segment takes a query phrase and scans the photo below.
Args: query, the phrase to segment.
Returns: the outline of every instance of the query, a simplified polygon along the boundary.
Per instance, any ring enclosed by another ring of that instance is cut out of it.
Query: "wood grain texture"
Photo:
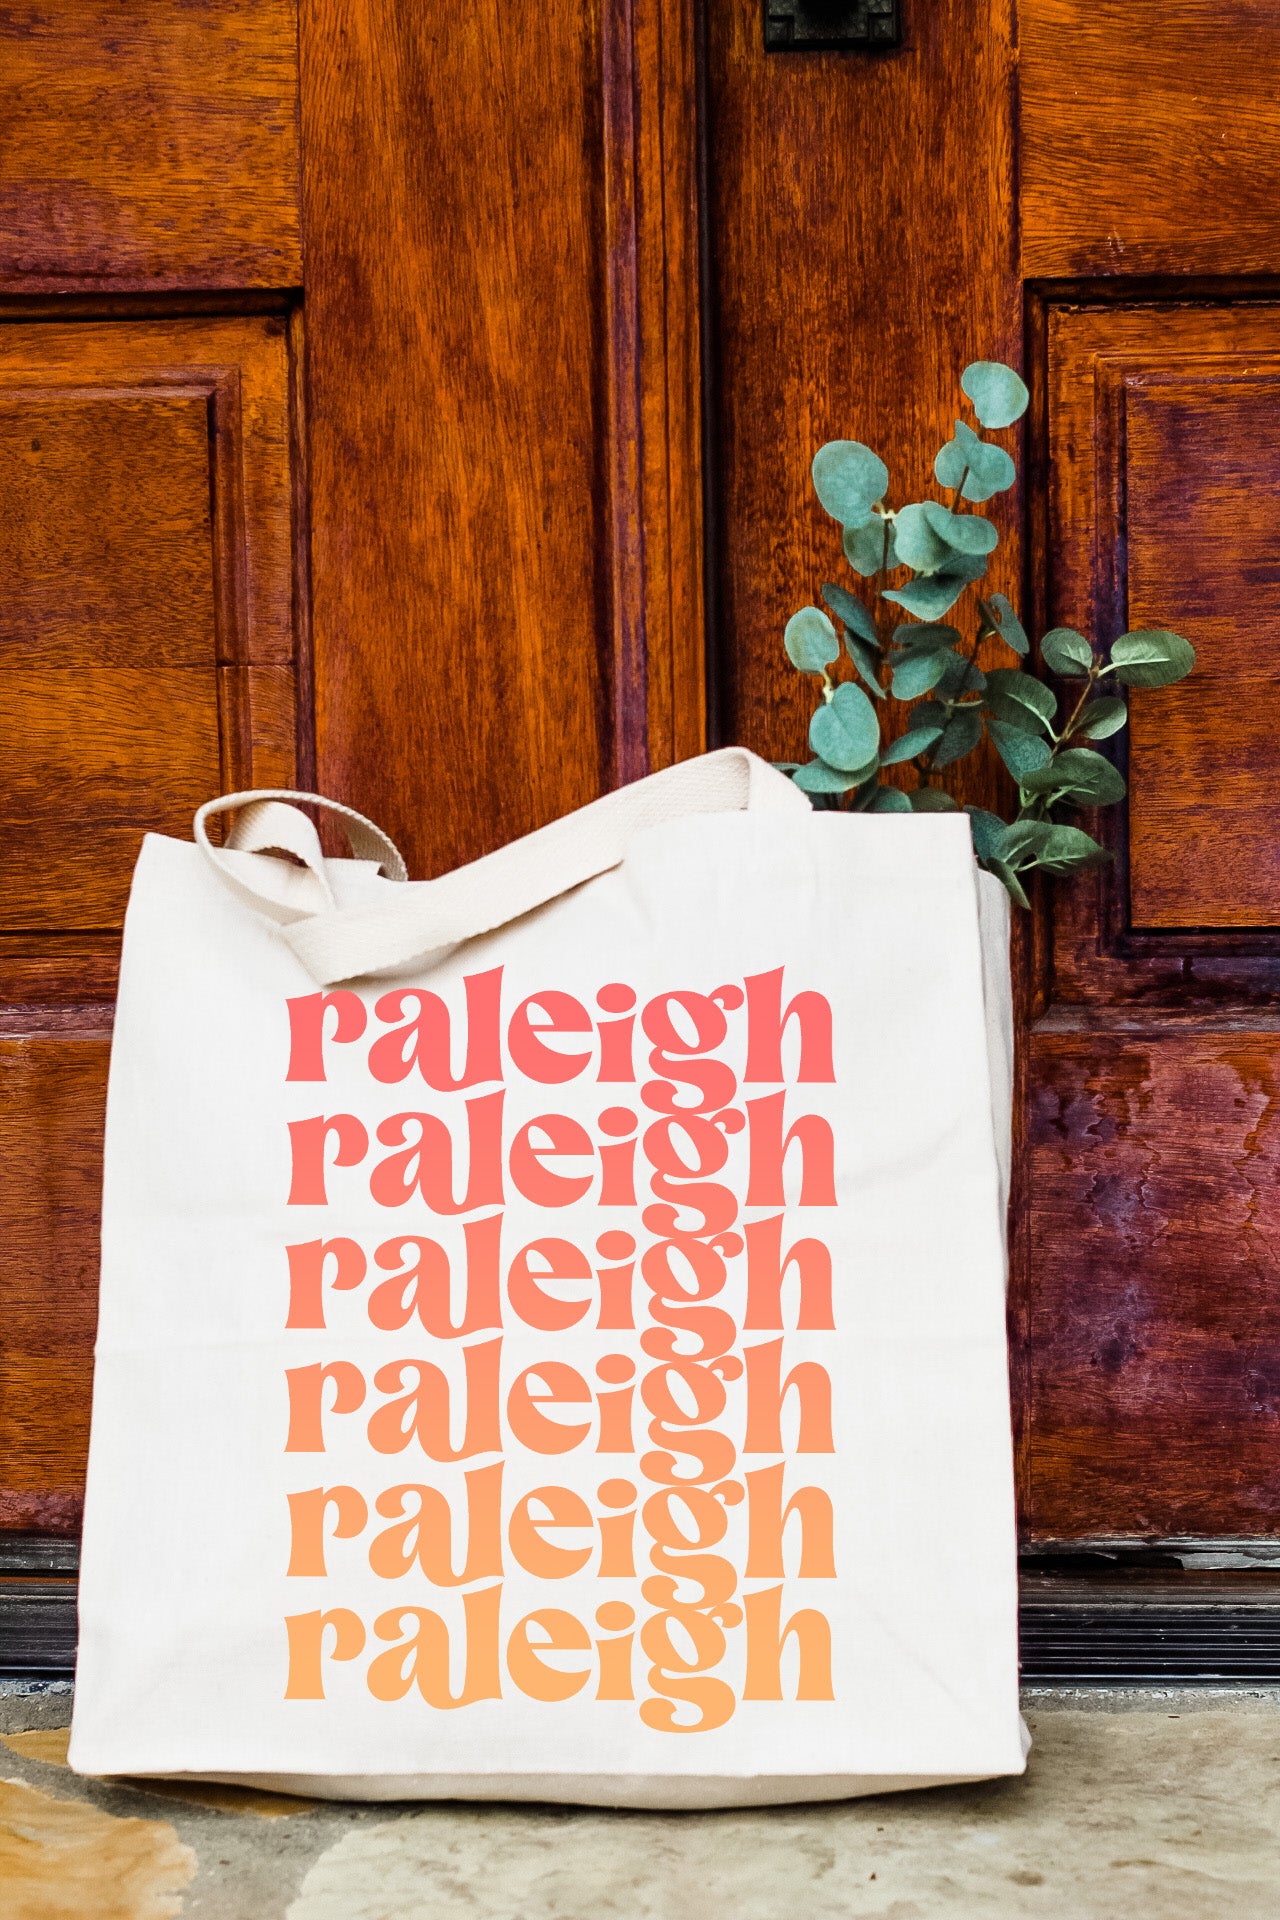
[[[305,0],[301,15],[307,274],[313,626],[319,782],[385,823],[419,874],[451,867],[587,801],[616,779],[686,749],[699,727],[677,712],[697,660],[696,346],[692,124],[668,103],[690,92],[689,11],[610,1],[606,35],[602,11],[516,11],[486,0],[465,21],[370,0]],[[643,740],[646,713],[653,713],[655,745]]]
[[[101,1034],[79,1039],[49,1034],[0,1039],[0,1149],[5,1169],[0,1198],[0,1527],[62,1533],[78,1531],[88,1436],[97,1293],[97,1240],[102,1122],[109,1048]]]
[[[0,982],[13,936],[38,930],[82,933],[118,929],[141,834],[148,829],[186,835],[195,805],[224,786],[258,779],[272,784],[293,770],[293,596],[288,349],[283,320],[265,317],[59,324],[14,323],[0,330],[0,568],[7,588],[0,614],[0,718],[6,773],[0,804]]]
[[[607,252],[612,611],[613,774],[616,781],[632,778],[702,751],[706,740],[702,501],[701,336],[697,153],[697,89],[694,0],[608,0],[602,15],[603,175]]]
[[[1273,184],[1280,166],[1280,123],[1274,107],[1280,88],[1280,41],[1272,8],[1248,0],[1103,0],[1023,0],[1019,7],[1022,272],[1030,279],[1156,274],[1240,275],[1280,271],[1280,212]]]
[[[708,11],[709,221],[716,397],[712,482],[719,526],[717,651],[723,735],[772,758],[801,758],[814,699],[782,653],[782,627],[795,608],[815,601],[826,578],[858,585],[841,556],[840,531],[817,504],[808,475],[813,453],[828,438],[853,438],[873,444],[889,464],[894,504],[933,493],[932,460],[959,410],[959,372],[975,357],[1020,361],[1020,308],[1014,256],[1011,10],[972,0],[909,9],[903,49],[888,55],[764,54],[758,0],[725,0]],[[1007,495],[993,514],[1004,538],[989,583],[1017,594],[1017,511]],[[990,765],[969,780],[968,798],[986,797],[994,776]]]
[[[298,198],[297,53],[294,0],[147,0],[146,6],[121,6],[109,0],[61,0],[55,8],[11,7],[0,13],[0,288],[25,294],[100,289],[293,287],[302,278]]]
[[[1280,1529],[1280,1289],[1280,1028],[1272,1021],[1179,1025],[1167,1018],[1110,1026],[1098,1015],[1084,1028],[1053,1014],[1033,1034],[1029,1133],[1032,1257],[1026,1278],[1031,1385],[1029,1529],[1037,1537],[1275,1534]]]

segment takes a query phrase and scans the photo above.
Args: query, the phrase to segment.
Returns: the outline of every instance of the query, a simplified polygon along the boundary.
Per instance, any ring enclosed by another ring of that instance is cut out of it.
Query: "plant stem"
[[[1096,660],[1091,666],[1084,688],[1068,720],[1055,741],[1054,753],[1069,738],[1072,729],[1084,708],[1102,671]]]

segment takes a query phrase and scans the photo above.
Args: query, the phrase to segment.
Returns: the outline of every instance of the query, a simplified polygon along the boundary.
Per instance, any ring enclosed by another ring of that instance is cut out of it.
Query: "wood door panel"
[[[1032,1033],[1027,1147],[1032,1214],[1024,1319],[1029,1377],[1029,1516],[1035,1537],[1273,1534],[1280,1529],[1280,1052],[1280,1023],[1221,1023],[1180,1031],[1150,1020],[1142,1032],[1095,1024],[1084,1031],[1053,1014]]]
[[[0,1329],[0,1528],[66,1533],[78,1531],[87,1448],[97,1296],[101,1141],[109,1043],[100,1021],[96,1030],[76,1039],[60,1033],[0,1037],[0,1155],[6,1172],[0,1186]]]
[[[1274,501],[1280,475],[1280,308],[1270,302],[1211,305],[1146,303],[1050,308],[1047,325],[1050,579],[1047,619],[1113,635],[1131,626],[1165,624],[1185,633],[1197,648],[1196,674],[1185,686],[1131,693],[1129,735],[1115,742],[1131,786],[1126,813],[1099,818],[1117,862],[1095,882],[1060,890],[1054,912],[1053,994],[1060,1000],[1167,999],[1171,1005],[1269,997],[1280,983],[1280,693],[1275,636],[1280,620],[1280,563],[1274,539]]]
[[[297,41],[294,0],[147,0],[143,6],[122,6],[111,0],[61,0],[52,9],[8,8],[0,17],[0,289],[28,294],[104,288],[289,288],[302,282],[298,210]]]
[[[193,812],[221,786],[217,674],[212,664],[202,668],[0,668],[0,709],[21,717],[8,742],[0,817],[0,885],[6,932],[92,931],[122,927],[132,870],[145,831],[188,837]]]
[[[0,794],[0,1507],[0,1527],[74,1531],[78,1520],[88,1427],[96,1296],[101,1124],[120,927],[137,849],[146,830],[187,837],[196,805],[231,785],[294,785],[297,693],[294,415],[289,330],[284,316],[260,315],[0,324],[0,727],[5,775]]]
[[[1274,9],[1245,0],[1035,0],[1022,0],[1019,7],[1020,203],[1023,272],[1030,280],[1120,275],[1242,275],[1280,270],[1280,227],[1274,187],[1280,168],[1280,41]]]
[[[292,539],[288,346],[283,322],[270,316],[189,321],[11,325],[0,337],[0,563],[11,589],[0,624],[0,704],[5,738],[6,780],[0,808],[0,889],[6,934],[119,930],[136,848],[147,829],[186,834],[194,807],[220,788],[270,776],[272,784],[293,771]]]

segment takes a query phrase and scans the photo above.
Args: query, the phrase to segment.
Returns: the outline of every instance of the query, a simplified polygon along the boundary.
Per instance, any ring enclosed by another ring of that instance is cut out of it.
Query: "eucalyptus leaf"
[[[1041,651],[1046,664],[1051,671],[1065,678],[1086,676],[1093,664],[1093,651],[1089,641],[1077,631],[1066,627],[1053,629],[1045,635],[1041,643]]]
[[[974,806],[967,806],[964,810],[969,814],[975,854],[981,860],[998,858],[1001,854],[1007,829],[1004,821],[988,810]]]
[[[1129,632],[1115,641],[1111,649],[1111,664],[1121,684],[1142,688],[1160,687],[1176,682],[1191,672],[1196,658],[1194,648],[1181,636],[1169,630],[1152,629]]]
[[[955,550],[932,526],[927,509],[937,503],[911,503],[900,509],[895,520],[895,537],[900,558],[917,572],[932,575],[945,566]]]
[[[1015,871],[1003,860],[993,857],[987,857],[980,862],[983,868],[998,878],[1009,893],[1014,902],[1024,909],[1029,909],[1030,902]]]
[[[897,700],[910,700],[916,698],[935,687],[945,672],[948,658],[955,658],[948,649],[907,654],[894,665],[892,679],[892,693]]]
[[[892,521],[876,517],[858,529],[845,528],[842,543],[845,556],[855,571],[865,578],[876,575],[884,564],[886,570],[892,570],[900,564],[897,554]]]
[[[845,645],[859,675],[876,699],[883,700],[888,697],[879,683],[880,653],[864,640],[850,631],[845,632]]]
[[[789,660],[803,673],[820,673],[839,657],[840,647],[832,622],[821,610],[810,606],[800,610],[791,617],[784,632],[784,644]]]
[[[1110,858],[1108,852],[1082,830],[1071,826],[1054,824],[1039,852],[1035,863],[1051,873],[1058,874],[1065,873],[1077,868],[1105,864]]]
[[[874,505],[884,498],[889,482],[888,472],[882,460],[869,448],[857,442],[838,440],[827,443],[818,450],[812,462],[812,477],[819,500],[829,514],[847,528],[859,529],[870,521]]]
[[[859,774],[846,772],[833,768],[819,759],[798,768],[794,775],[794,784],[807,793],[816,794],[845,792],[858,783]]]
[[[922,621],[936,621],[953,606],[967,584],[980,577],[986,570],[986,557],[952,554],[945,567],[935,574],[911,580],[901,587],[886,592],[885,599],[903,606]]]
[[[929,651],[944,647],[955,647],[959,645],[962,637],[958,629],[947,624],[937,623],[905,623],[896,627],[892,636],[894,645],[915,650]]]
[[[937,700],[923,700],[912,708],[909,717],[912,728],[935,727],[940,733],[950,718],[950,709]]]
[[[896,764],[913,759],[933,746],[942,736],[943,728],[935,725],[917,726],[913,725],[880,754],[880,766]]]
[[[956,709],[932,754],[933,767],[941,768],[965,756],[977,746],[982,736],[983,727],[981,709],[977,704]]]
[[[934,474],[941,485],[954,490],[964,478],[962,498],[974,503],[980,503],[1012,486],[1016,478],[1016,466],[1006,450],[983,440],[964,421],[956,420],[954,438],[946,443],[935,458]]]
[[[1005,766],[1020,785],[1027,775],[1047,765],[1052,755],[1051,747],[1044,737],[994,717],[988,712],[987,730]]]
[[[901,790],[893,786],[880,785],[877,790],[868,808],[869,813],[908,813],[912,811],[909,797]]]
[[[1002,363],[979,361],[970,364],[961,376],[961,388],[973,405],[980,423],[988,429],[1002,429],[1015,423],[1026,410],[1029,398],[1028,388],[1015,371]]]
[[[861,688],[850,681],[836,687],[833,697],[818,708],[811,721],[809,739],[813,751],[830,766],[843,770],[863,769],[875,758],[879,744],[879,722],[873,706]]]
[[[1044,768],[1031,772],[1020,783],[1026,791],[1084,803],[1102,805],[1112,804],[1124,798],[1126,791],[1124,779],[1110,761],[1090,749],[1074,748],[1059,752]]]
[[[987,555],[998,545],[998,533],[994,525],[981,514],[955,514],[943,504],[933,501],[922,502],[922,512],[931,530],[950,550],[961,553]]]
[[[1025,870],[1028,866],[1037,865],[1051,873],[1063,873],[1079,867],[1104,864],[1110,857],[1102,847],[1081,829],[1044,821],[1017,821],[1008,828],[1003,857],[1015,870]]]
[[[1109,697],[1088,702],[1081,712],[1072,730],[1072,736],[1096,739],[1106,738],[1122,729],[1126,723],[1128,710],[1125,702],[1117,698]]]
[[[850,631],[858,635],[872,646],[878,647],[879,641],[877,631],[871,615],[863,601],[836,583],[825,582],[821,590],[823,598],[828,606]]]
[[[1057,709],[1057,700],[1051,689],[1042,682],[1018,669],[994,669],[986,676],[990,696],[995,696],[994,700],[988,699],[994,710],[997,702],[1011,702],[1029,713],[1046,726],[1052,722]]]
[[[1017,653],[1025,656],[1029,651],[1029,642],[1027,634],[1007,597],[1000,593],[994,593],[983,605],[985,615],[1008,646]]]
[[[945,658],[944,672],[938,684],[939,698],[956,701],[964,692],[983,692],[986,685],[986,676],[973,661],[954,654]]]
[[[952,796],[943,789],[934,787],[921,787],[911,792],[907,797],[912,811],[917,813],[950,812],[957,810],[957,803]]]

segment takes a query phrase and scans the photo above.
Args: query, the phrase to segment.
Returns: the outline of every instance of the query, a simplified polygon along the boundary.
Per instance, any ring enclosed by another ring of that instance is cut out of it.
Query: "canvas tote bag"
[[[386,836],[340,806],[356,859],[325,861],[313,826],[285,795],[236,795],[201,809],[194,845],[147,837],[128,908],[108,1104],[101,1291],[71,1764],[82,1773],[202,1777],[330,1796],[512,1798],[674,1808],[818,1799],[1020,1772],[1012,1477],[1004,1318],[1004,1170],[1009,1128],[1008,925],[1002,890],[975,868],[966,817],[817,814],[787,780],[746,752],[728,749],[654,775],[440,880],[412,885]],[[239,810],[227,844],[211,846],[206,821]]]

